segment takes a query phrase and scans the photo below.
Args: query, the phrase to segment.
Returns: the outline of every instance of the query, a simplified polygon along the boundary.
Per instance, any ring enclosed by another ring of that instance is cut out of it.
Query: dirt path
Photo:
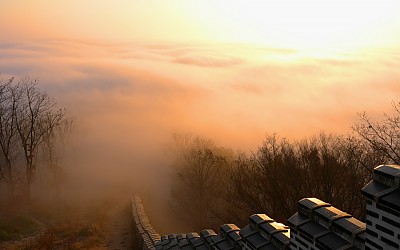
[[[134,231],[132,219],[132,210],[130,202],[126,202],[118,206],[110,216],[109,221],[107,224],[105,234],[105,244],[104,249],[117,250],[134,249]]]

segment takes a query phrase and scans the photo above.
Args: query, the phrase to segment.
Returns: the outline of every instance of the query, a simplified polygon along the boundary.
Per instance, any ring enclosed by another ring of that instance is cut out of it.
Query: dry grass
[[[40,203],[30,206],[29,210],[25,210],[25,215],[42,224],[41,230],[38,230],[34,236],[12,241],[0,243],[0,249],[20,250],[37,249],[101,249],[105,242],[105,227],[110,213],[115,203],[110,200],[102,200],[104,201],[91,202],[90,205],[82,206],[70,206],[63,204],[58,204]]]

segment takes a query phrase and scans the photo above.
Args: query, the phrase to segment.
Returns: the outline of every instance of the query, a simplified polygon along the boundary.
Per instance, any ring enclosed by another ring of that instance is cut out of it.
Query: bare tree
[[[362,113],[358,115],[359,122],[352,127],[355,132],[357,132],[360,137],[367,141],[372,149],[384,155],[385,155],[386,161],[388,163],[400,164],[400,103],[393,103],[393,115],[384,114],[384,119],[378,122],[372,120],[366,113]]]
[[[1,152],[0,171],[3,178],[9,187],[10,195],[12,196],[14,192],[14,179],[13,174],[15,166],[15,160],[20,152],[19,148],[15,118],[14,111],[17,105],[17,101],[14,97],[14,92],[15,90],[12,85],[14,78],[12,78],[7,81],[0,83],[0,144]]]
[[[175,154],[174,168],[177,172],[173,183],[172,192],[172,206],[175,211],[180,214],[180,218],[191,224],[193,230],[197,230],[219,224],[221,219],[220,207],[223,201],[221,194],[224,193],[224,186],[227,174],[227,150],[215,147],[211,140],[199,137],[185,136],[182,137],[175,135],[174,141],[180,143],[171,148],[180,149]]]
[[[359,191],[370,178],[371,166],[375,166],[379,159],[374,153],[365,149],[365,144],[353,137],[329,135],[322,133],[321,135],[291,142],[276,135],[268,135],[263,143],[256,152],[249,156],[241,154],[232,166],[230,177],[231,182],[229,195],[232,206],[237,207],[240,221],[246,218],[251,213],[266,213],[279,221],[284,221],[296,211],[297,201],[305,197],[317,197],[353,214],[360,219],[364,215],[363,197]]]
[[[279,221],[283,221],[296,211],[297,201],[305,197],[316,197],[328,202],[342,210],[349,212],[359,219],[363,219],[365,212],[365,200],[359,191],[371,178],[372,169],[376,166],[383,163],[391,163],[400,164],[400,104],[393,103],[394,112],[390,115],[385,114],[384,119],[377,122],[370,118],[364,113],[359,115],[359,121],[352,129],[359,135],[335,135],[322,133],[316,136],[310,137],[295,141],[290,141],[275,135],[268,135],[260,147],[253,153],[249,155],[242,153],[237,154],[232,161],[218,153],[218,148],[209,140],[195,140],[191,137],[178,137],[176,143],[178,150],[176,166],[177,178],[173,191],[176,204],[180,206],[182,212],[186,213],[192,221],[198,220],[197,225],[203,225],[205,221],[210,220],[210,213],[224,221],[228,212],[237,224],[246,221],[249,214],[256,213],[266,213]]]
[[[49,184],[55,188],[56,196],[59,196],[61,184],[66,180],[66,174],[60,162],[63,156],[64,149],[67,141],[71,133],[73,124],[73,118],[66,116],[60,123],[60,124],[53,129],[47,131],[47,133],[44,137],[43,142],[41,145],[42,153],[42,160],[47,170],[50,174]]]
[[[51,135],[55,129],[62,125],[67,113],[65,109],[57,109],[55,100],[44,91],[39,89],[37,80],[33,80],[27,77],[20,80],[16,86],[12,97],[16,100],[16,107],[14,110],[15,121],[20,143],[23,149],[26,166],[26,192],[28,197],[30,197],[31,190],[31,186],[36,170],[36,160],[39,147],[50,133]]]
[[[265,201],[264,177],[263,174],[259,173],[257,165],[253,157],[249,156],[242,152],[237,154],[229,172],[229,180],[230,184],[228,187],[228,198],[230,206],[235,209],[231,213],[236,224],[243,226],[248,223],[248,218],[251,214],[258,213],[266,213],[267,209]]]

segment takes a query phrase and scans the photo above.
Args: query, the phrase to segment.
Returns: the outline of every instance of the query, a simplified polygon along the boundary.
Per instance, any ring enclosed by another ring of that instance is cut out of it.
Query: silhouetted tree
[[[11,195],[14,189],[15,180],[14,175],[21,173],[17,164],[18,160],[24,159],[25,163],[25,170],[24,174],[26,182],[26,193],[29,198],[32,181],[35,175],[38,162],[39,147],[46,153],[46,159],[52,167],[50,169],[55,169],[58,163],[58,156],[55,156],[61,152],[56,146],[68,135],[67,131],[71,128],[72,120],[67,114],[66,109],[58,109],[55,100],[44,91],[38,87],[38,81],[26,77],[16,81],[12,78],[7,81],[0,81],[0,178],[9,185]]]
[[[36,172],[36,160],[39,147],[44,141],[47,136],[51,135],[54,130],[62,125],[66,117],[66,110],[62,109],[57,109],[55,100],[44,91],[38,88],[38,81],[26,77],[21,79],[15,87],[14,96],[17,105],[14,111],[16,126],[21,145],[23,149],[26,166],[26,193],[28,197],[30,197],[31,189],[31,185]]]
[[[250,156],[240,155],[232,166],[230,178],[231,182],[229,196],[232,205],[242,211],[241,220],[246,219],[250,213],[266,213],[279,221],[284,221],[296,211],[297,201],[305,197],[317,197],[353,214],[361,219],[364,212],[364,199],[359,191],[369,180],[372,167],[366,168],[365,165],[374,166],[379,163],[379,157],[372,157],[374,153],[365,149],[365,145],[358,138],[329,135],[323,133],[318,136],[308,138],[298,141],[290,142],[275,135],[268,135],[257,151]]]
[[[374,121],[364,113],[358,114],[359,122],[353,126],[353,130],[357,132],[360,137],[367,141],[372,149],[384,155],[386,159],[386,163],[400,164],[400,103],[393,103],[393,115],[384,114],[384,118],[380,121]]]
[[[0,145],[1,151],[0,168],[0,172],[3,179],[9,186],[10,195],[12,196],[14,191],[14,176],[15,160],[20,152],[19,148],[20,148],[17,136],[17,132],[14,111],[17,105],[17,101],[14,97],[14,93],[15,89],[12,85],[14,78],[12,78],[7,81],[0,82]]]
[[[173,195],[179,206],[181,213],[187,213],[189,219],[196,222],[197,230],[206,225],[204,221],[209,221],[212,215],[225,223],[229,219],[240,225],[246,224],[249,215],[255,213],[266,213],[278,221],[283,222],[297,210],[297,201],[305,197],[317,197],[360,219],[364,219],[365,209],[365,200],[360,191],[370,180],[373,168],[384,163],[391,163],[400,164],[400,103],[393,105],[394,113],[377,122],[372,120],[364,113],[359,115],[359,122],[352,128],[358,135],[335,135],[322,133],[317,136],[310,137],[295,141],[290,141],[275,134],[266,136],[265,140],[257,150],[251,154],[240,153],[227,156],[220,154],[211,140],[203,140],[191,137],[176,137],[177,153],[176,169],[178,178],[173,189]]]
[[[174,179],[172,190],[172,196],[173,200],[172,205],[176,212],[179,213],[180,219],[186,220],[192,225],[193,229],[200,229],[220,223],[218,216],[220,215],[218,208],[223,201],[221,195],[223,193],[227,170],[227,161],[226,156],[221,148],[218,149],[211,140],[198,137],[194,137],[185,135],[175,135],[174,141],[175,155],[174,167],[176,170],[176,175]]]
[[[73,119],[67,116],[60,121],[59,125],[52,129],[48,130],[44,137],[43,142],[41,145],[42,153],[42,160],[47,170],[50,174],[49,184],[56,189],[55,190],[56,196],[58,196],[60,192],[60,188],[61,184],[65,181],[67,177],[63,167],[61,165],[60,160],[62,159],[65,145],[71,133],[73,123]]]

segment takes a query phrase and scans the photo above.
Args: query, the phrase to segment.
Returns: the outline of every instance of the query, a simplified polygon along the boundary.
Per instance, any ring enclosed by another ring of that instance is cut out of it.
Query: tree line
[[[265,213],[276,220],[283,222],[297,211],[297,201],[306,197],[317,197],[362,220],[365,212],[365,200],[359,191],[370,181],[373,168],[381,164],[400,164],[400,103],[393,103],[393,114],[385,114],[384,119],[377,121],[373,120],[364,113],[358,115],[358,122],[352,126],[352,132],[348,135],[336,135],[323,133],[299,140],[290,141],[275,134],[267,134],[263,142],[256,151],[249,154],[217,146],[211,139],[189,135],[174,135],[170,147],[173,157],[174,180],[171,190],[171,211],[188,224],[193,231],[208,228],[216,228],[223,223],[235,223],[241,226],[247,224],[248,216],[254,213]]]
[[[63,174],[59,161],[64,141],[68,136],[72,127],[72,119],[69,115],[66,109],[58,108],[57,104],[54,98],[45,91],[39,88],[39,84],[38,80],[25,77],[18,80],[14,78],[4,80],[0,80],[0,181],[7,187],[9,198],[14,195],[16,190],[19,190],[19,194],[23,193],[26,197],[30,198],[32,183],[34,182],[39,164],[53,176],[55,189],[58,190],[60,179]]]

